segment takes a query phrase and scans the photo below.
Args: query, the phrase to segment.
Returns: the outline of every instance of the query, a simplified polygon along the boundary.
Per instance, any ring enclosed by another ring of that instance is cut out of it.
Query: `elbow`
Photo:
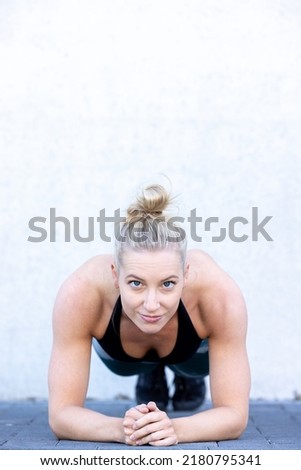
[[[229,434],[228,439],[239,439],[242,435],[246,429],[248,422],[248,414],[244,415],[242,415],[236,411],[234,413],[234,417],[229,430]]]
[[[48,417],[48,423],[51,430],[57,439],[66,439],[68,438],[64,432],[63,431],[63,426],[62,419],[60,419],[60,417],[59,413],[50,413]]]
[[[48,421],[49,426],[52,432],[55,436],[57,439],[61,439],[60,429],[56,418],[53,416],[49,416]]]
[[[242,436],[246,428],[246,425],[241,425],[243,426],[238,426],[234,429],[233,429],[230,437],[228,438],[233,440],[238,439]]]

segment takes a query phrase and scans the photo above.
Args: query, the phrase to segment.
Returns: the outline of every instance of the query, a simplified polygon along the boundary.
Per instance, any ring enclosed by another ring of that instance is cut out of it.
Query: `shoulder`
[[[216,292],[220,290],[225,293],[235,288],[236,285],[234,281],[210,255],[200,250],[189,250],[187,254],[187,262],[189,266],[189,278],[190,282],[197,290],[203,294],[209,290],[211,294],[211,289],[214,289]]]
[[[216,276],[219,274],[226,273],[222,269],[217,263],[209,254],[202,250],[199,249],[187,250],[187,262],[194,271],[195,269],[198,275],[206,274],[207,277]]]
[[[100,318],[100,313],[106,309],[107,305],[110,306],[116,296],[116,290],[113,285],[111,273],[111,264],[113,261],[113,255],[99,255],[88,260],[72,273],[67,278],[62,284],[57,294],[54,306],[53,317],[54,325],[63,330],[74,331],[78,330],[84,333],[89,331],[92,334],[96,324]]]
[[[247,320],[247,311],[243,295],[236,281],[217,264],[210,255],[200,250],[190,250],[187,254],[187,261],[189,265],[189,276],[192,290],[197,300],[201,316],[209,336],[229,333],[232,334],[234,330],[239,329],[241,333],[246,330]]]

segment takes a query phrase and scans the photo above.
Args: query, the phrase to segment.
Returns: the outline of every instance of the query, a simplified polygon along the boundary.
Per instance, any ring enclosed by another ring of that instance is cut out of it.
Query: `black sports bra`
[[[120,338],[120,323],[122,311],[122,305],[120,296],[119,296],[114,307],[110,320],[104,335],[101,339],[97,339],[98,342],[108,355],[113,359],[126,362],[139,362],[143,361],[156,362],[160,362],[166,364],[175,364],[183,362],[193,356],[201,344],[202,340],[196,332],[182,301],[180,300],[178,308],[178,329],[176,343],[171,353],[161,358],[155,349],[151,349],[141,358],[135,358],[127,354],[123,349]]]

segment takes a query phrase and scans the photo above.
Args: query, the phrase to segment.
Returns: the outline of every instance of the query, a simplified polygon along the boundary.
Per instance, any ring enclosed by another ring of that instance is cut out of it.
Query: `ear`
[[[186,285],[188,278],[189,274],[189,270],[190,266],[188,263],[186,263],[184,271],[184,286]]]
[[[119,289],[118,274],[117,268],[116,268],[115,264],[111,264],[111,270],[113,279],[114,287],[117,289]]]

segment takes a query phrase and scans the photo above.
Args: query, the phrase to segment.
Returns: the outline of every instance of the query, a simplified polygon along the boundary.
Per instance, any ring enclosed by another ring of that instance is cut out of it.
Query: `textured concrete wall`
[[[167,173],[179,198],[180,213],[187,216],[194,207],[199,217],[220,217],[220,227],[227,227],[230,219],[236,216],[245,217],[250,223],[236,227],[236,235],[249,234],[246,241],[238,243],[227,237],[222,243],[211,241],[220,231],[206,232],[200,223],[196,232],[204,237],[202,242],[190,241],[190,246],[207,250],[240,284],[248,304],[249,318],[248,346],[253,378],[252,397],[289,398],[301,392],[300,337],[301,326],[300,305],[300,152],[301,6],[298,0],[213,0],[207,1],[151,0],[50,0],[0,2],[0,89],[1,223],[0,398],[47,397],[47,369],[51,344],[51,312],[56,293],[63,279],[84,260],[99,253],[111,251],[112,246],[100,239],[96,230],[93,242],[81,243],[75,240],[65,243],[63,231],[58,229],[56,242],[49,242],[49,208],[55,208],[57,215],[80,218],[81,235],[85,235],[88,216],[96,218],[100,209],[105,208],[109,216],[117,208],[124,209],[142,183],[156,180],[165,181],[158,173]],[[132,396],[135,378],[119,378],[107,371],[93,356],[89,395],[101,398],[113,397],[121,392]],[[258,207],[260,221],[266,216],[274,216],[265,227],[274,241],[269,242],[259,233],[258,241],[252,240],[252,207]],[[28,228],[28,221],[35,216],[46,217],[47,240],[39,243],[28,242],[28,236],[39,236]]]

